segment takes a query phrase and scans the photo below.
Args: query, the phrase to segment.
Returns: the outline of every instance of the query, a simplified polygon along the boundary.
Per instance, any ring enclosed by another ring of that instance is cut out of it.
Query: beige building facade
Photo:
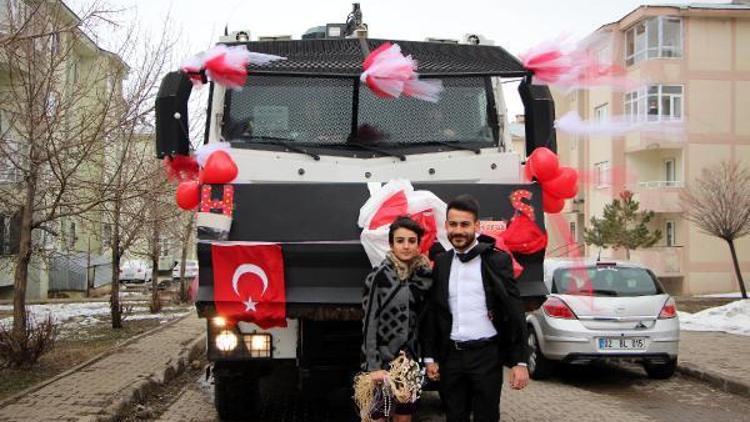
[[[733,157],[750,167],[750,3],[736,2],[731,4],[694,4],[639,7],[617,21],[603,26],[588,38],[593,53],[625,69],[629,77],[643,85],[624,92],[601,88],[555,93],[557,117],[574,110],[585,120],[594,122],[623,117],[631,122],[661,123],[656,130],[646,125],[623,136],[571,136],[558,133],[558,148],[562,163],[577,168],[582,176],[578,199],[569,202],[561,215],[573,235],[572,244],[561,233],[559,221],[551,225],[550,254],[597,256],[598,248],[583,245],[583,230],[592,216],[601,216],[604,206],[625,189],[634,192],[642,208],[654,211],[653,229],[660,229],[664,235],[655,247],[633,251],[630,258],[650,266],[672,294],[692,294],[737,291],[738,287],[733,271],[728,246],[724,241],[701,233],[695,225],[685,220],[679,194],[707,167]],[[750,280],[750,236],[737,241],[738,256],[745,280]],[[602,256],[623,257],[622,251],[605,251]]]

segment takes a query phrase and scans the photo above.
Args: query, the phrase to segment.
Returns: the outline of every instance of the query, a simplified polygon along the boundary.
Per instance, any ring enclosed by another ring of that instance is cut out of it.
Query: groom
[[[433,274],[434,282],[428,296],[427,313],[424,320],[423,337],[425,362],[428,378],[441,381],[440,392],[447,416],[447,422],[468,422],[473,412],[475,422],[498,422],[503,365],[511,367],[510,384],[513,389],[521,390],[528,384],[526,330],[523,308],[513,274],[511,259],[509,255],[494,248],[494,240],[485,236],[476,237],[479,230],[479,205],[473,197],[463,194],[448,203],[446,226],[448,237],[454,249],[436,257]]]

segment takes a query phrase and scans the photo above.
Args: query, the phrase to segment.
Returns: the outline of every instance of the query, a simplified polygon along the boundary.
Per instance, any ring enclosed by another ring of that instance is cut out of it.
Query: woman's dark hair
[[[404,228],[409,230],[413,232],[417,235],[417,243],[420,243],[423,235],[424,235],[424,230],[421,225],[408,216],[400,216],[390,225],[389,230],[388,239],[390,244],[392,245],[394,241],[394,234],[396,230],[400,228]]]
[[[446,213],[453,209],[466,212],[471,212],[477,221],[479,217],[479,204],[477,200],[473,196],[466,194],[457,196],[448,203]]]

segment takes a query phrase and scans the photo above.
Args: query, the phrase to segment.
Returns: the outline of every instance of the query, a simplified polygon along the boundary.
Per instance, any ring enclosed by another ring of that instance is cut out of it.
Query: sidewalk
[[[60,375],[47,384],[18,397],[12,398],[0,404],[0,421],[45,421],[49,420],[80,421],[110,420],[134,398],[146,394],[155,386],[168,381],[183,370],[190,360],[203,350],[204,342],[205,322],[192,313],[190,315],[126,342],[113,352],[96,358]]]
[[[750,397],[750,358],[747,353],[750,349],[750,337],[714,332],[685,331],[681,331],[678,371],[690,376],[698,378],[724,391]]]

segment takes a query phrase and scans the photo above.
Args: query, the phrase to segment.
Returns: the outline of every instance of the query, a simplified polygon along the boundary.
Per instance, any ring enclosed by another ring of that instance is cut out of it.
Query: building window
[[[12,243],[11,235],[12,219],[10,216],[0,215],[0,255],[9,255],[13,252],[11,247]]]
[[[683,87],[678,85],[649,85],[649,86],[633,91],[626,93],[624,106],[626,115],[629,121],[645,122],[646,121],[652,122],[681,120],[683,113]]]
[[[53,33],[50,37],[50,51],[52,55],[55,55],[59,53],[60,49],[60,33]]]
[[[58,94],[54,91],[50,91],[46,99],[46,105],[45,103],[46,112],[48,116],[54,116],[56,115],[59,103]]]
[[[112,224],[108,223],[102,223],[102,247],[110,247],[112,242]]]
[[[67,244],[68,249],[72,250],[75,249],[77,237],[76,239],[76,226],[75,222],[70,222],[69,227],[68,233]]]
[[[2,145],[0,148],[0,183],[15,183],[23,180],[23,170],[20,166],[23,160],[22,153],[24,152],[19,143],[9,139],[5,135],[0,142]],[[0,132],[4,129],[0,128]]]
[[[676,180],[675,159],[673,158],[668,158],[664,160],[665,180],[667,182],[667,186],[673,185]]]
[[[576,222],[572,221],[570,222],[569,223],[569,229],[570,233],[569,242],[572,243],[577,243],[577,231]]]
[[[160,255],[161,257],[165,257],[170,256],[170,242],[168,238],[164,238],[160,239]]]
[[[682,23],[681,19],[677,17],[660,16],[647,19],[636,24],[626,32],[626,64],[631,65],[650,58],[682,57]]]
[[[595,172],[594,176],[595,180],[595,186],[598,188],[605,188],[611,186],[611,169],[609,161],[602,161],[604,162],[595,163]]]
[[[670,247],[675,246],[675,223],[672,221],[667,221],[665,224],[665,234],[666,246]]]
[[[599,123],[605,122],[607,119],[609,114],[608,109],[608,104],[604,104],[599,106],[594,109],[595,121]]]

